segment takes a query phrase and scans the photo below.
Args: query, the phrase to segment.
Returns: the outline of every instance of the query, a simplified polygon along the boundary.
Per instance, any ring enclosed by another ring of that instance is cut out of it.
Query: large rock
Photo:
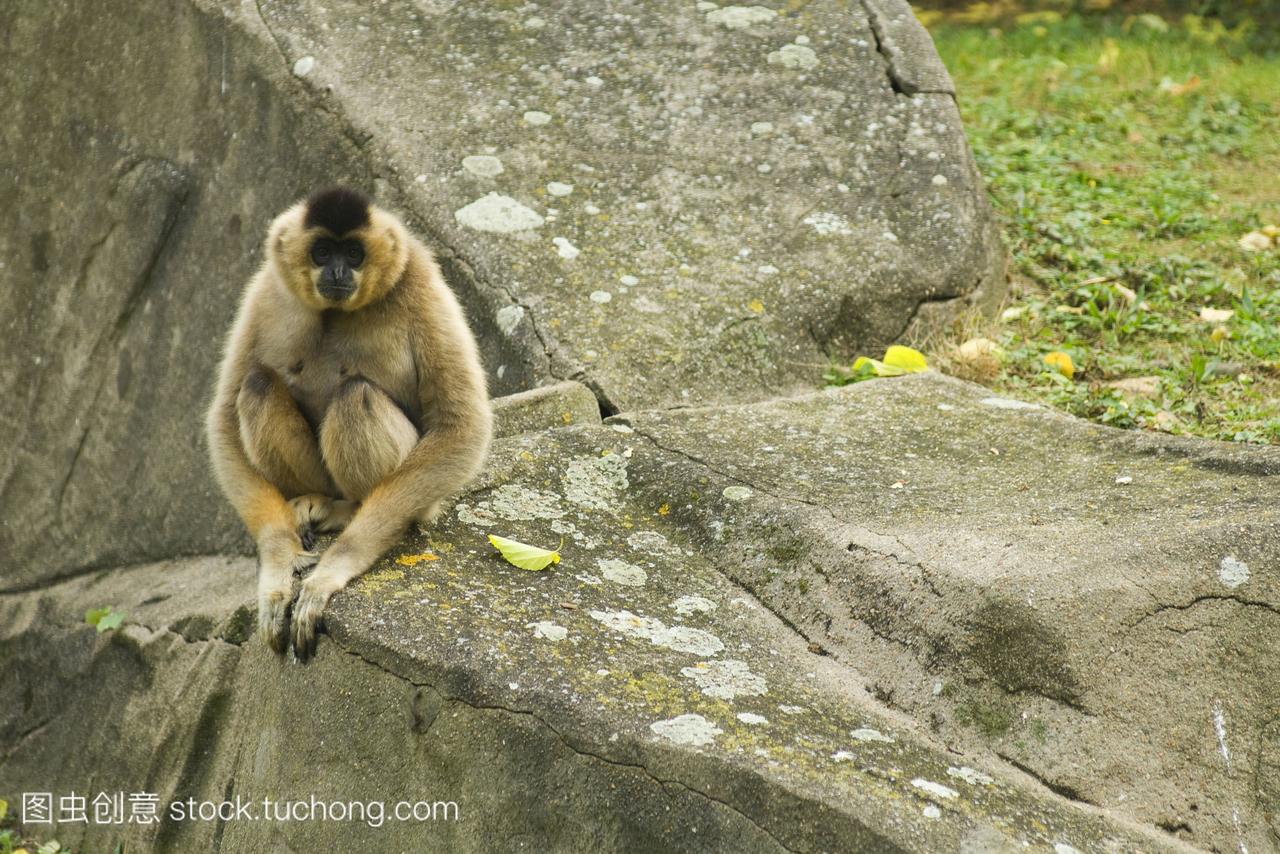
[[[1123,433],[1001,398],[969,385],[927,374],[753,405],[638,414],[502,439],[484,479],[435,530],[410,538],[331,605],[319,662],[307,669],[274,660],[248,633],[253,622],[251,560],[206,559],[133,568],[0,599],[1,696],[17,698],[0,717],[0,777],[18,789],[73,789],[113,768],[112,784],[177,797],[425,798],[457,800],[477,824],[430,828],[452,847],[560,846],[587,827],[602,848],[980,851],[1025,843],[1114,851],[1179,849],[1181,840],[1209,848],[1268,851],[1276,834],[1277,738],[1274,729],[1280,549],[1272,480],[1280,468],[1280,452]],[[268,832],[306,849],[334,827],[231,824],[134,828],[128,837],[167,850],[258,848]],[[484,540],[492,532],[550,547],[563,536],[562,561],[540,575],[505,565]],[[101,639],[79,622],[85,609],[107,603],[129,614],[125,629]],[[392,848],[425,831],[398,825]],[[83,841],[104,848],[116,838],[93,832]],[[526,404],[560,422],[559,406]],[[698,826],[699,843],[673,834]]]
[[[400,211],[435,245],[479,335],[496,394],[572,378],[588,384],[606,411],[757,398],[811,384],[829,356],[877,349],[909,327],[1000,296],[1001,253],[944,72],[904,2],[810,3],[800,8],[728,7],[700,12],[690,3],[558,3],[543,9],[504,4],[355,3],[76,2],[21,0],[0,7],[0,100],[6,119],[0,138],[0,255],[11,293],[0,356],[0,390],[10,403],[0,415],[0,552],[9,558],[0,589],[16,590],[96,568],[184,554],[248,550],[249,545],[205,472],[200,420],[225,331],[271,215],[319,183],[353,181]]]
[[[815,619],[775,592],[810,582],[813,610],[842,608],[835,626],[864,604],[840,596],[862,585],[869,601],[885,601],[869,568],[862,580],[843,564],[832,564],[826,579],[807,560],[874,517],[887,470],[909,465],[921,486],[955,475],[954,508],[983,513],[963,487],[987,476],[994,455],[950,453],[975,426],[995,426],[992,445],[1013,452],[1008,438],[1044,413],[987,412],[969,386],[928,379],[887,382],[787,402],[713,411],[562,428],[500,440],[484,481],[432,532],[410,538],[331,604],[317,659],[305,668],[277,658],[247,632],[252,623],[253,561],[201,558],[121,570],[0,599],[0,696],[23,699],[0,708],[0,779],[15,791],[142,791],[177,800],[304,800],[457,801],[461,820],[414,823],[214,821],[120,827],[57,826],[60,840],[91,851],[125,845],[155,851],[378,850],[915,851],[1186,851],[1175,838],[1136,822],[1126,801],[1108,813],[1057,795],[978,738],[939,737],[878,698],[887,668],[926,669],[910,650],[931,640],[902,627],[902,642],[860,645],[809,629]],[[941,579],[937,595],[919,580],[950,566],[895,560],[886,546],[877,566],[901,591],[900,610],[936,608],[962,623],[983,605]],[[548,546],[564,536],[563,561],[540,574],[506,565],[484,539],[490,531]],[[688,429],[716,418],[715,427],[761,462],[697,461],[680,449]],[[768,461],[791,459],[806,473],[849,482],[828,504],[813,484],[774,482]],[[908,405],[918,416],[914,443],[860,428]],[[128,615],[124,628],[102,637],[81,622],[84,609],[110,603]],[[1086,736],[1050,720],[1044,750],[1087,752]],[[1224,688],[1217,696],[1234,728],[1244,725],[1241,694]],[[1041,643],[1021,648],[1028,671],[1058,665]],[[974,668],[974,685],[942,692],[944,711],[992,678]],[[968,629],[975,644],[1001,642],[1003,629],[978,622]],[[1219,817],[1234,789],[1201,800],[1202,816]],[[955,530],[954,520],[921,516],[920,530]],[[1250,744],[1232,741],[1233,761],[1250,768]],[[1036,712],[1039,698],[1030,690],[1009,700]],[[1242,821],[1256,818],[1256,802],[1239,799]],[[754,594],[735,578],[758,567]],[[1266,841],[1261,825],[1248,825],[1250,847]],[[1129,452],[1136,483],[1148,457]],[[1206,823],[1204,840],[1232,839]],[[936,666],[937,678],[952,681],[948,659]],[[1131,797],[1153,791],[1131,782]],[[1064,422],[1067,433],[1094,429]]]

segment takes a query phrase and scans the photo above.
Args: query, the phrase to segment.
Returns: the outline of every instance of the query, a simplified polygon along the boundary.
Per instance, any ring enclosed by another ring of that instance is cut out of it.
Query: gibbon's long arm
[[[419,380],[419,395],[426,431],[399,466],[370,492],[344,532],[323,555],[315,571],[304,581],[292,616],[292,640],[295,654],[302,660],[313,654],[324,609],[332,595],[364,572],[397,541],[415,518],[430,523],[438,513],[440,502],[474,477],[485,460],[492,433],[492,419],[483,372],[459,307],[450,295],[447,299],[421,300],[410,306],[415,321],[409,334]],[[438,272],[430,270],[438,282]]]
[[[207,433],[215,478],[255,541],[259,555],[258,592],[260,627],[277,651],[284,652],[286,638],[284,626],[292,593],[293,572],[314,565],[319,556],[305,549],[297,532],[294,511],[279,489],[259,473],[249,461],[241,435],[237,401],[250,366],[251,340],[248,306],[243,306],[229,339],[220,372],[214,400],[207,417]]]

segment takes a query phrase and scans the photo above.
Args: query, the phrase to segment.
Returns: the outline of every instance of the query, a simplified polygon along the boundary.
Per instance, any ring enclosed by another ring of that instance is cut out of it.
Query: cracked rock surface
[[[306,668],[276,658],[252,637],[252,560],[214,557],[137,566],[0,598],[3,695],[27,698],[0,717],[0,775],[59,788],[109,766],[121,782],[170,796],[262,798],[304,790],[326,797],[455,799],[472,822],[342,828],[344,841],[492,850],[523,840],[549,850],[574,848],[586,833],[601,850],[1049,850],[1158,851],[1237,844],[1266,851],[1275,766],[1271,738],[1277,539],[1264,485],[1278,464],[1274,451],[1134,436],[1002,400],[966,383],[925,375],[737,407],[637,413],[501,438],[483,478],[432,531],[412,535],[330,605],[320,657]],[[297,849],[333,841],[333,826],[233,822],[130,828],[127,838],[159,850],[245,849],[279,837]],[[543,573],[507,565],[484,540],[489,532],[549,546],[563,536],[562,561]],[[129,615],[124,629],[101,637],[80,622],[85,609],[108,602]],[[579,393],[568,388],[526,402],[554,423]],[[1076,473],[1071,481],[1040,464],[1049,441]],[[1177,520],[1181,527],[1156,542],[1139,533]],[[83,844],[107,843],[90,828]],[[1052,532],[1037,517],[1060,515]]]
[[[1004,291],[1003,256],[944,69],[902,0],[707,7],[688,2],[561,2],[542,6],[397,0],[380,4],[201,0],[82,3],[21,0],[0,8],[6,50],[0,63],[1,147],[18,156],[0,159],[0,248],[13,289],[0,349],[0,385],[10,403],[0,415],[0,549],[18,563],[0,589],[19,589],[94,567],[249,547],[208,478],[192,478],[192,461],[200,457],[202,406],[238,294],[257,264],[269,218],[317,186],[343,181],[366,188],[428,238],[477,331],[496,395],[570,379],[585,382],[606,412],[757,399],[810,387],[828,357],[878,351],[912,326],[927,327],[971,306],[991,306]],[[150,438],[146,456],[112,453],[140,436]]]
[[[898,0],[740,6],[634,3],[495,4],[307,2],[19,2],[0,7],[2,145],[0,254],[13,287],[0,371],[9,406],[0,411],[0,693],[0,798],[31,791],[151,791],[169,797],[457,801],[460,821],[322,824],[230,821],[57,829],[59,839],[82,850],[359,850],[1108,851],[1273,850],[1280,835],[1276,451],[1116,433],[929,374],[798,396],[828,356],[869,350],[1001,294],[1002,259],[945,74],[924,32]],[[483,479],[431,531],[414,534],[331,604],[317,660],[305,668],[273,657],[253,635],[253,561],[237,522],[205,473],[200,423],[222,336],[271,216],[314,186],[339,180],[366,186],[428,237],[468,312],[490,370],[501,439]],[[536,574],[504,564],[484,539],[488,532],[563,550],[563,562]],[[110,604],[127,615],[122,629],[101,635],[83,623],[85,609]]]

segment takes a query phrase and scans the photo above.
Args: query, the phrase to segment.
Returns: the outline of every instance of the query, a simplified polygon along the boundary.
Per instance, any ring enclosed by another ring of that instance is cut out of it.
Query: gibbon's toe
[[[314,656],[317,643],[317,634],[323,623],[323,613],[329,598],[329,594],[304,584],[294,607],[292,623],[292,644],[295,657],[300,661],[306,661]]]
[[[273,591],[263,595],[259,602],[259,630],[268,645],[278,654],[283,654],[288,650],[291,602],[291,591]]]
[[[295,555],[291,563],[290,567],[294,575],[300,575],[316,565],[320,558],[320,554],[309,549],[304,542],[303,546],[306,550]]]

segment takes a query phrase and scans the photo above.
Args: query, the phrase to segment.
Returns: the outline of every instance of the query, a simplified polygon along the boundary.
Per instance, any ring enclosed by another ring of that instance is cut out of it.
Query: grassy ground
[[[1244,442],[1280,442],[1280,245],[1250,253],[1237,243],[1248,232],[1280,221],[1280,39],[1250,24],[1231,29],[1207,19],[1019,12],[1026,5],[1007,2],[919,12],[955,82],[965,126],[1011,253],[1012,293],[1004,313],[996,320],[969,319],[943,339],[925,343],[932,364],[1016,397],[1043,402],[1116,426],[1155,429]],[[988,337],[1001,347],[994,358],[961,355],[956,346],[973,337]],[[1071,380],[1043,361],[1053,351],[1067,352],[1075,369]],[[1141,377],[1125,391],[1108,383]]]

